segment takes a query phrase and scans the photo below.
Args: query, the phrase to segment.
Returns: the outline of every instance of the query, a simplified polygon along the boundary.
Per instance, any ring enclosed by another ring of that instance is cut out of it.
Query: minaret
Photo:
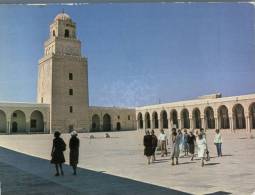
[[[51,131],[59,130],[62,132],[69,132],[73,129],[80,131],[89,131],[88,114],[88,107],[89,103],[88,96],[88,72],[87,59],[81,56],[81,42],[76,37],[76,25],[67,13],[60,13],[55,17],[54,21],[50,26],[50,30],[49,39],[44,44],[44,56],[39,61],[38,83],[37,92],[37,103],[46,103],[51,105],[51,112],[50,110],[51,122],[50,127]]]

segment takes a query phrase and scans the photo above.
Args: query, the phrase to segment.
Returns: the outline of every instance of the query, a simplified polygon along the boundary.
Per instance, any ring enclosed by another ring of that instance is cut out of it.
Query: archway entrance
[[[11,118],[11,130],[13,133],[20,132],[25,132],[26,130],[26,118],[24,112],[23,112],[19,110],[18,110],[14,112],[13,111]]]
[[[150,119],[150,115],[147,111],[145,114],[145,128],[147,129],[151,128]]]
[[[245,121],[244,110],[243,106],[240,104],[238,104],[234,106],[233,111],[233,115],[234,129],[245,129],[246,127]]]
[[[157,112],[154,112],[152,115],[152,121],[153,125],[152,128],[158,129],[159,128],[158,125],[158,116]]]
[[[255,129],[255,103],[252,103],[249,110],[250,112],[251,127],[251,129]]]
[[[191,127],[190,126],[189,113],[187,109],[184,109],[183,111],[182,109],[181,116],[183,128],[187,129]]]
[[[214,129],[215,127],[214,110],[213,112],[213,109],[211,107],[207,107],[205,110],[205,116],[206,124],[208,129]]]
[[[221,105],[223,106],[220,106],[218,112],[219,124],[219,128],[222,129],[228,129],[230,128],[229,121],[228,110],[226,106],[225,105]]]
[[[119,122],[117,122],[116,127],[116,128],[119,132],[121,129],[121,123]]]
[[[137,117],[138,123],[138,129],[143,129],[143,121],[142,114],[140,113],[138,113],[138,119]]]
[[[200,129],[201,127],[201,123],[200,110],[197,108],[196,107],[193,111],[193,116],[192,116],[195,130],[196,129]]]
[[[162,128],[164,129],[168,128],[168,124],[167,113],[164,109],[162,112],[161,110],[161,120]]]
[[[7,127],[6,116],[5,111],[4,113],[1,109],[0,111],[0,132],[7,132]]]
[[[12,132],[16,133],[18,130],[18,126],[17,122],[13,122],[12,125]]]
[[[32,112],[30,119],[30,131],[33,132],[44,132],[44,123],[43,116],[41,112],[36,110],[37,111]]]
[[[178,128],[179,128],[178,125],[178,120],[177,111],[176,110],[172,110],[171,114],[171,118],[173,125],[173,127]]]
[[[100,131],[100,117],[96,114],[95,113],[92,117],[92,131]]]
[[[103,131],[111,131],[111,118],[109,114],[105,114],[103,117]]]

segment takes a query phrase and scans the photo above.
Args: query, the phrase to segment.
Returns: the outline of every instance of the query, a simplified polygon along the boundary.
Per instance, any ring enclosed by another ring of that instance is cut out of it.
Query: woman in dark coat
[[[59,169],[60,167],[61,175],[65,175],[64,174],[62,167],[62,163],[66,162],[65,161],[64,155],[63,152],[65,151],[66,147],[66,145],[64,141],[60,136],[61,135],[60,132],[56,131],[54,134],[55,139],[54,137],[53,143],[51,155],[52,157],[51,162],[53,165],[54,163],[56,168],[56,172],[55,176],[59,176]]]
[[[195,151],[195,146],[196,138],[192,131],[190,131],[190,135],[188,136],[188,140],[189,152],[192,156],[191,158],[191,162],[193,160]]]
[[[156,160],[155,156],[155,152],[158,144],[158,140],[156,134],[155,136],[154,130],[151,130],[152,142],[152,160],[155,161]]]
[[[70,155],[70,166],[74,167],[73,168],[73,175],[76,175],[76,171],[79,157],[79,139],[77,137],[77,133],[76,131],[72,131],[71,134],[70,143],[69,141]]]
[[[151,136],[149,131],[146,131],[146,135],[144,136],[143,143],[145,147],[144,151],[144,155],[146,155],[148,159],[148,164],[150,164],[151,157],[153,153],[152,144],[152,136]]]

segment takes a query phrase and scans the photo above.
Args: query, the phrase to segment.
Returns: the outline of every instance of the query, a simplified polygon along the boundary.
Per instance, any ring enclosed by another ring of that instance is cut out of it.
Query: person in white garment
[[[167,157],[167,147],[166,146],[167,138],[166,134],[165,134],[163,129],[161,129],[160,132],[158,139],[159,137],[159,139],[161,151],[161,156],[162,158],[165,154]]]
[[[201,158],[201,164],[202,168],[204,166],[204,162],[207,148],[206,143],[205,136],[204,138],[203,134],[199,133],[201,134],[198,134],[197,144],[198,150],[198,157]]]

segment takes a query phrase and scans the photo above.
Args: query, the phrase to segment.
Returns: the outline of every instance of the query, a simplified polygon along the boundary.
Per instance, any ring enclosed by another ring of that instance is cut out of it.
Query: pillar
[[[217,116],[215,119],[215,129],[219,129],[219,124]]]
[[[170,119],[168,119],[168,129],[172,130],[170,129],[172,129],[172,120]]]
[[[30,133],[30,120],[26,120],[26,130],[24,130],[28,133]]]
[[[194,122],[192,117],[189,117],[190,129],[193,129],[194,127],[194,123],[192,122]]]
[[[181,119],[178,119],[178,129],[181,129],[182,128]]]
[[[250,133],[251,131],[251,130],[250,126],[251,128],[250,123],[250,117],[248,117],[250,116],[246,117],[246,131]]]
[[[9,120],[7,120],[7,133],[10,134],[11,134],[11,121]]]
[[[231,132],[234,132],[233,127],[233,118],[231,117],[229,117],[229,123]]]
[[[205,129],[205,120],[202,116],[201,119],[201,128]]]

